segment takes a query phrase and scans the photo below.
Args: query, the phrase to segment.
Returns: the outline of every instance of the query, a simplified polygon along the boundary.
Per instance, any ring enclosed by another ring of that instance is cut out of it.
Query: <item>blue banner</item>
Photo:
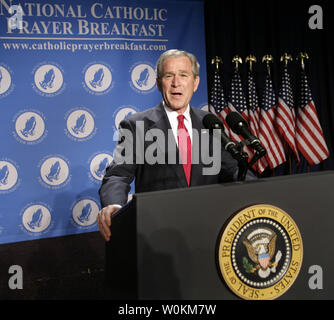
[[[81,0],[48,2],[31,0],[17,3],[7,0],[0,0],[0,135],[1,139],[0,158],[0,243],[6,243],[96,231],[96,216],[100,208],[98,190],[106,167],[111,161],[116,140],[118,123],[126,116],[156,106],[162,99],[155,83],[155,67],[157,59],[163,51],[174,48],[183,49],[196,54],[201,66],[200,74],[201,80],[200,87],[191,102],[194,107],[205,108],[207,104],[206,66],[203,7],[202,1],[106,1],[89,1]]]

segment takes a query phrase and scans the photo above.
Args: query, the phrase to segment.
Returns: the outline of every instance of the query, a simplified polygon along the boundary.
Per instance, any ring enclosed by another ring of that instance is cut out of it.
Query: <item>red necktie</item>
[[[178,143],[180,158],[181,158],[185,174],[187,180],[188,186],[190,185],[191,169],[191,141],[190,136],[184,124],[184,115],[180,115],[176,118],[178,118],[178,133],[177,131],[178,139]]]

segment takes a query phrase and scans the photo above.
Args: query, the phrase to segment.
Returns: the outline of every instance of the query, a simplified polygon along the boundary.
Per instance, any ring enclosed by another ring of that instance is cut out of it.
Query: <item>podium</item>
[[[222,278],[217,261],[217,247],[223,227],[233,214],[246,207],[257,204],[270,204],[287,212],[298,226],[303,241],[303,258],[300,271],[292,286],[278,299],[334,299],[334,260],[332,256],[334,251],[333,231],[334,225],[334,171],[269,178],[246,182],[239,182],[190,188],[135,194],[132,201],[120,210],[113,220],[111,230],[112,234],[111,241],[106,244],[106,268],[107,280],[115,298],[126,299],[174,299],[227,300],[240,298],[231,291]],[[318,277],[316,282],[323,281],[316,289],[310,283],[314,283],[314,277]],[[316,275],[313,270],[322,271]]]

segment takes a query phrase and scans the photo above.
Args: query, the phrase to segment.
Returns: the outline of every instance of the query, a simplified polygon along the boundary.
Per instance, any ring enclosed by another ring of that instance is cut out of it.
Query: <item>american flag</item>
[[[329,157],[329,152],[326,144],[321,126],[319,121],[318,116],[311,94],[306,75],[303,69],[301,73],[300,94],[300,99],[298,107],[296,126],[296,138],[297,146],[310,165],[314,165],[318,164]]]
[[[213,85],[211,91],[209,109],[210,112],[220,117],[220,118],[223,122],[225,127],[225,132],[228,136],[229,134],[228,126],[227,124],[225,118],[226,120],[226,116],[229,112],[227,104],[225,99],[224,92],[222,82],[219,72],[216,68],[215,70],[214,75],[214,80]]]
[[[247,85],[248,83],[247,91],[248,103],[248,107],[249,123],[251,132],[254,136],[259,137],[259,127],[260,111],[258,97],[256,90],[256,87],[253,75],[253,71],[249,70],[248,74],[248,78]],[[259,160],[253,165],[253,169],[261,173],[263,172],[268,165],[264,157]],[[253,152],[252,157],[254,154],[254,150]]]
[[[286,65],[283,70],[281,84],[278,97],[277,114],[276,123],[279,131],[284,139],[290,147],[296,159],[298,166],[300,163],[300,159],[298,151],[296,145],[296,137],[295,133],[296,129],[295,110],[294,109],[293,94],[290,81],[290,77]]]
[[[273,88],[272,80],[268,72],[265,83],[265,88],[263,94],[260,116],[259,135],[260,140],[267,152],[265,157],[271,169],[275,168],[286,161],[285,156],[284,149],[281,141],[276,131],[275,124],[275,117],[276,99],[275,94]]]
[[[247,105],[245,96],[242,88],[242,84],[241,80],[240,75],[237,69],[235,68],[231,84],[230,94],[228,104],[230,111],[235,111],[239,112],[242,117],[249,123]],[[230,129],[230,137],[235,141],[239,142],[243,140],[242,136],[235,133]],[[247,152],[250,160],[254,152],[247,146],[245,146],[243,151]]]

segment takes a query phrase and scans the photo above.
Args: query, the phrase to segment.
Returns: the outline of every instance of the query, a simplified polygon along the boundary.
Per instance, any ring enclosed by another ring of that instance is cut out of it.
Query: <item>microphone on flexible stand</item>
[[[206,129],[209,129],[210,134],[212,134],[214,129],[220,129],[220,136],[223,148],[231,154],[233,158],[237,160],[239,168],[238,175],[238,181],[243,181],[246,175],[248,167],[248,153],[242,152],[241,148],[238,143],[234,141],[227,136],[224,131],[224,125],[218,117],[213,114],[207,114],[203,119],[203,124]]]
[[[246,120],[237,112],[230,112],[226,117],[226,121],[227,123],[233,131],[235,133],[242,136],[246,141],[246,145],[248,145],[253,148],[256,152],[251,160],[248,166],[252,166],[255,162],[266,154],[266,150],[261,144],[260,140],[255,136],[251,133],[250,129]]]

